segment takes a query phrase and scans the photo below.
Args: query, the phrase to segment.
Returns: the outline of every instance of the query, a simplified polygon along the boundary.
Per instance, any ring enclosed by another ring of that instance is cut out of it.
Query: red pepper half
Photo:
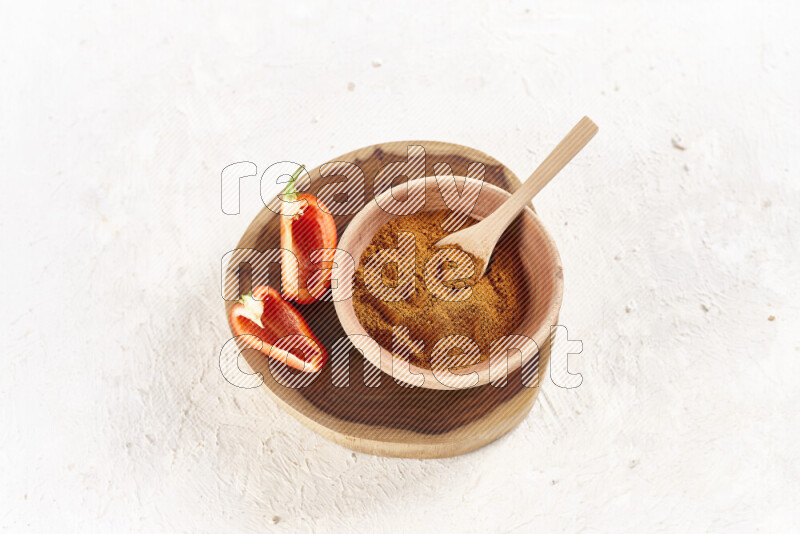
[[[317,372],[324,366],[328,356],[323,346],[313,333],[302,316],[290,303],[283,300],[279,292],[271,287],[259,286],[249,295],[243,296],[230,310],[230,322],[235,335],[252,335],[262,340],[261,344],[255,339],[249,337],[243,339],[247,345],[293,368],[306,372]],[[294,345],[304,354],[302,358],[287,350],[272,347],[278,340],[290,334],[298,334],[306,338],[299,338],[299,343]]]
[[[281,215],[280,228],[280,241],[284,256],[281,267],[284,280],[298,280],[299,293],[295,294],[287,288],[287,284],[282,285],[287,299],[296,301],[301,304],[313,303],[317,300],[311,293],[321,297],[330,282],[331,274],[328,269],[315,279],[312,287],[308,287],[309,276],[317,270],[330,268],[330,262],[322,262],[312,263],[310,256],[317,249],[334,249],[337,244],[337,234],[334,219],[325,206],[315,196],[305,193],[294,193],[294,182],[304,167],[300,167],[291,180],[284,194],[285,200],[289,201]],[[288,257],[288,252],[292,252],[297,259],[297,264]]]

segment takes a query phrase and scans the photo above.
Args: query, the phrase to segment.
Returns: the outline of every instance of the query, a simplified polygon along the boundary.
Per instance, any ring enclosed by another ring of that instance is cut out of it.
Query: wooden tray
[[[379,374],[380,387],[369,387],[364,383],[365,363],[359,351],[351,350],[349,387],[334,387],[331,375],[331,365],[327,365],[312,383],[300,389],[286,388],[273,378],[264,355],[254,350],[243,350],[242,355],[253,370],[262,374],[265,389],[278,404],[311,429],[332,441],[356,451],[382,456],[420,458],[439,458],[463,454],[492,442],[511,430],[529,413],[541,387],[523,387],[522,369],[510,374],[506,387],[484,386],[465,390],[449,391],[402,387],[390,377],[366,365],[370,386]],[[456,144],[426,141],[402,141],[375,145],[359,149],[330,160],[352,162],[360,166],[366,176],[366,201],[371,201],[373,180],[381,166],[393,161],[406,161],[408,145],[422,145],[426,152],[426,175],[432,175],[435,162],[447,162],[456,175],[465,176],[470,162],[482,162],[486,167],[486,181],[514,193],[520,184],[518,178],[497,160],[479,151]],[[332,301],[296,306],[328,351],[336,340],[345,335],[340,325]],[[279,249],[279,218],[265,207],[246,230],[236,248]],[[341,177],[320,178],[319,166],[311,171],[313,195],[326,184],[343,181]],[[541,350],[539,361],[539,377],[546,376],[549,350]],[[335,216],[338,233],[340,237],[353,216]],[[243,289],[250,287],[249,273],[242,269],[240,282]],[[236,266],[227,266],[226,276],[235,275]],[[279,287],[279,277],[271,276],[270,284]],[[234,303],[226,302],[226,314]]]

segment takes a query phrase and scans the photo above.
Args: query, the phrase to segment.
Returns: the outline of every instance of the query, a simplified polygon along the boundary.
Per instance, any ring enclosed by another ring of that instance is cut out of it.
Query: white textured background
[[[2,334],[7,343],[0,369],[0,530],[46,532],[341,532],[358,531],[447,532],[791,531],[800,525],[800,334],[800,216],[800,61],[797,2],[482,2],[453,5],[356,3],[197,5],[175,2],[97,3],[57,7],[35,2],[4,3],[0,11],[0,168],[2,172]],[[218,285],[221,254],[233,247],[259,206],[257,180],[245,182],[241,216],[224,216],[220,209],[220,170],[230,162],[252,160],[261,172],[272,162],[290,158],[313,167],[351,149],[382,141],[418,138],[459,142],[493,154],[524,178],[583,113],[600,124],[600,134],[537,200],[538,211],[555,236],[565,265],[566,291],[562,320],[585,347],[575,363],[585,382],[574,391],[547,383],[532,413],[512,434],[473,454],[437,462],[384,459],[349,452],[319,437],[279,409],[262,390],[236,390],[220,376],[217,357],[228,332]]]

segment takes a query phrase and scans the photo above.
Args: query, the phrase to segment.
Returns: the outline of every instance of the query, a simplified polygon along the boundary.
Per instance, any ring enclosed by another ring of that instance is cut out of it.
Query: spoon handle
[[[484,227],[487,232],[496,230],[498,234],[502,233],[514,219],[531,200],[537,194],[579,153],[594,136],[599,129],[592,120],[584,116],[559,143],[515,193],[498,209],[484,220]]]

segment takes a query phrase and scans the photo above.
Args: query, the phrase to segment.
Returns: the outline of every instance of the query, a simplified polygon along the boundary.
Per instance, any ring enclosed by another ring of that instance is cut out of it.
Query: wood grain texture
[[[357,350],[351,350],[349,356],[349,387],[333,387],[330,364],[305,387],[295,389],[282,386],[271,373],[266,356],[253,350],[243,350],[243,356],[253,370],[262,374],[264,382],[263,388],[285,409],[303,423],[326,438],[357,451],[386,456],[426,458],[444,457],[462,454],[483,446],[506,433],[522,420],[532,407],[540,388],[524,386],[521,368],[510,373],[506,387],[482,386],[465,390],[449,391],[403,387],[386,375],[381,375],[380,387],[369,387],[364,383],[365,360]],[[486,181],[513,193],[521,185],[513,173],[493,158],[474,149],[448,143],[424,141],[402,141],[366,147],[330,160],[353,162],[361,167],[366,177],[365,190],[367,203],[372,199],[373,179],[380,168],[388,162],[406,160],[408,145],[420,145],[426,149],[426,174],[431,174],[435,162],[447,162],[456,175],[465,175],[470,162],[482,162],[486,167]],[[328,348],[345,334],[337,318],[333,303],[318,302],[298,307],[321,342]],[[262,250],[279,247],[279,218],[265,207],[248,227],[237,247]],[[327,184],[343,180],[335,177],[320,178],[319,167],[310,171],[314,194]],[[336,216],[337,230],[340,237],[354,215]],[[249,286],[249,273],[242,269],[239,288],[246,290]],[[540,374],[547,370],[546,350],[542,350],[539,363]],[[227,302],[227,312],[233,303]]]

